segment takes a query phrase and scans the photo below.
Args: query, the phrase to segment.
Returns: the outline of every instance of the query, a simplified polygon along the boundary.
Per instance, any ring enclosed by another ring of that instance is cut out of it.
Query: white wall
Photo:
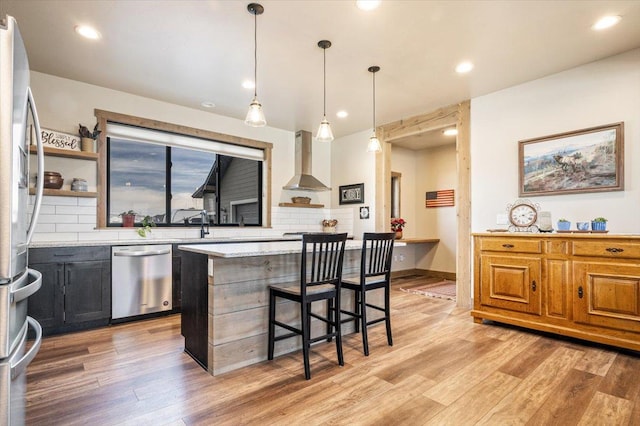
[[[425,192],[449,189],[457,190],[457,159],[456,145],[451,144],[415,152],[415,161],[419,165],[416,169],[416,179],[418,183],[415,188],[417,236],[439,238],[440,243],[432,245],[421,245],[416,247],[416,268],[435,271],[456,273],[457,218],[455,206],[430,208],[425,208]]]
[[[419,199],[416,198],[417,190],[417,168],[419,165],[416,160],[416,151],[400,147],[393,146],[391,158],[391,172],[401,173],[400,184],[400,216],[407,222],[403,230],[403,237],[407,238],[419,236],[424,236],[419,233],[420,223],[415,213],[420,209],[417,205]]]
[[[518,198],[518,141],[553,134],[623,121],[625,137],[624,149],[625,163],[625,191],[529,197],[533,201],[540,204],[541,210],[550,211],[554,222],[562,216],[574,222],[602,216],[609,218],[608,229],[616,233],[640,233],[640,215],[636,212],[640,206],[640,132],[640,48],[625,53],[474,99],[471,103],[471,184],[472,230],[477,233],[496,226],[496,214],[505,213],[507,204]]]
[[[375,154],[366,151],[371,130],[369,130],[336,139],[332,142],[331,165],[332,187],[331,196],[331,208],[351,209],[353,220],[353,228],[354,236],[359,237],[365,232],[375,232]],[[339,186],[344,185],[357,184],[364,183],[364,204],[339,205]],[[369,219],[360,219],[359,208],[367,205],[370,213]]]

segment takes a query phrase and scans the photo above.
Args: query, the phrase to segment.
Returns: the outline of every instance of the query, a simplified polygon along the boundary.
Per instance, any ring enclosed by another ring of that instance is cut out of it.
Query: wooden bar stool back
[[[318,233],[318,234],[303,234],[299,284],[291,285],[269,285],[269,306],[268,359],[273,360],[275,342],[281,340],[297,336],[302,336],[302,345],[305,375],[306,380],[310,379],[309,353],[311,344],[323,340],[331,341],[335,337],[337,354],[339,365],[344,366],[340,324],[340,291],[345,245],[347,234],[336,234]],[[276,320],[276,298],[281,298],[300,303],[301,323],[300,328]],[[320,336],[311,337],[311,327],[312,317],[326,324],[326,333]],[[327,307],[325,317],[312,311],[312,302],[326,301]],[[287,329],[289,333],[275,336],[275,326]]]
[[[387,339],[389,346],[393,346],[390,317],[390,282],[393,245],[395,233],[363,233],[363,244],[361,253],[360,272],[359,277],[347,278],[342,279],[342,288],[354,291],[354,304],[353,311],[342,309],[342,313],[350,317],[341,321],[343,322],[354,321],[356,333],[361,330],[365,356],[369,355],[367,327],[376,323],[384,321],[386,325]],[[380,306],[367,301],[367,292],[372,290],[384,288],[384,306]],[[367,320],[367,308],[383,312],[384,316],[371,320]]]

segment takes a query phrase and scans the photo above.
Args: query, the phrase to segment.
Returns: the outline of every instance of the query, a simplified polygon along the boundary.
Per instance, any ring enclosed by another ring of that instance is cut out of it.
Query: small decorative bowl
[[[577,229],[581,231],[588,231],[589,229],[590,223],[588,222],[577,222],[576,225]]]
[[[292,197],[292,202],[295,204],[310,204],[311,198],[309,197]]]

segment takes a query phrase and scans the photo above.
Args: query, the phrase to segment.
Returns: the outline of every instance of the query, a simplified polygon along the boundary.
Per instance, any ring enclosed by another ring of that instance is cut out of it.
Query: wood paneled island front
[[[182,333],[185,338],[185,350],[212,375],[216,375],[265,360],[267,355],[268,307],[268,285],[276,283],[299,283],[301,241],[187,245],[178,247],[182,252]],[[362,241],[349,239],[346,243],[343,276],[355,275],[358,271]],[[300,317],[298,304],[283,301],[277,310],[279,320],[294,322]],[[301,345],[300,339],[288,339],[276,344],[276,356],[299,349]],[[353,304],[349,292],[343,292],[342,305]],[[353,323],[347,323],[343,328],[343,333],[353,332]],[[312,335],[316,333],[321,324],[312,324]],[[383,293],[373,295],[374,299],[383,298]],[[321,303],[313,309],[322,309]],[[395,242],[396,247],[406,244]]]

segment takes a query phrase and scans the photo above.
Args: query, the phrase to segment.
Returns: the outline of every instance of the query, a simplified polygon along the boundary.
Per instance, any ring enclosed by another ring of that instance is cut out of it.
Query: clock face
[[[512,224],[516,226],[523,227],[527,227],[532,225],[536,222],[537,218],[537,213],[536,209],[532,206],[527,204],[515,204],[511,209],[509,213],[509,218]]]

